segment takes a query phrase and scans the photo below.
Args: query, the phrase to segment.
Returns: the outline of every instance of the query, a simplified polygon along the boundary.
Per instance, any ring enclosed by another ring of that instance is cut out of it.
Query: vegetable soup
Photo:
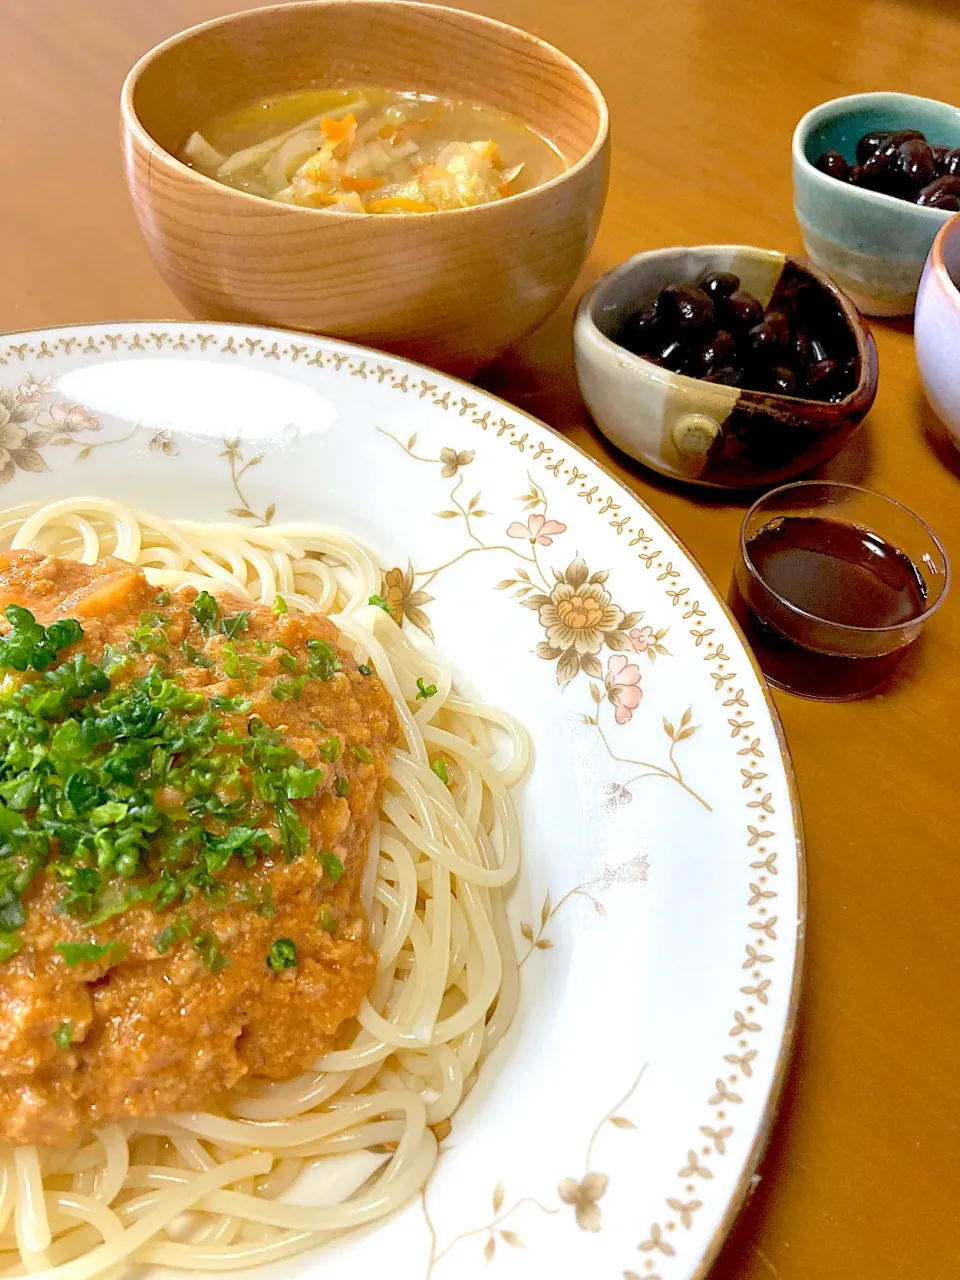
[[[562,156],[549,142],[513,116],[476,104],[381,89],[350,91],[308,90],[272,98],[214,118],[187,140],[180,157],[199,172],[244,192],[299,206],[356,213],[427,213],[485,204],[530,189],[559,175],[566,167]]]

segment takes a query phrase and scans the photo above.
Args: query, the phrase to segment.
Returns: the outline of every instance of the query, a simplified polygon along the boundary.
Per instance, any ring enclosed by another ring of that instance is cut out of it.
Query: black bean
[[[788,345],[790,337],[790,325],[786,314],[778,309],[771,309],[766,313],[764,322],[774,333],[779,343],[784,347]]]
[[[856,163],[847,168],[846,181],[850,184],[933,207],[952,208],[953,192],[944,193],[938,188],[936,192],[925,191],[939,177],[960,175],[960,148],[929,144],[921,131],[914,129],[902,129],[894,131],[875,130],[861,136],[856,148]]]
[[[932,174],[932,158],[922,134],[912,130],[902,130],[887,135],[875,151],[864,160],[858,184],[886,194],[908,198],[921,182],[911,182],[908,172],[908,166],[918,167],[924,173],[928,165]]]
[[[718,319],[723,327],[735,332],[747,330],[760,323],[763,318],[763,307],[754,296],[743,290],[738,290],[718,304]]]
[[[856,162],[861,164],[878,149],[881,144],[889,137],[889,131],[882,131],[872,130],[861,137],[857,144],[856,151]]]
[[[843,155],[836,151],[825,151],[814,162],[814,167],[820,171],[841,181],[845,181],[850,168],[849,164]]]
[[[655,304],[656,315],[663,323],[668,333],[686,333],[705,329],[714,323],[715,310],[713,301],[705,292],[695,286],[687,284],[673,284],[664,288],[660,293]]]
[[[772,371],[772,389],[780,394],[789,395],[794,395],[797,388],[797,376],[788,366],[778,365]]]
[[[895,163],[897,156],[896,148],[885,147],[877,151],[866,159],[860,169],[859,185],[872,190],[885,192],[891,194],[896,181]]]
[[[721,329],[714,336],[696,355],[694,359],[694,366],[696,370],[696,376],[704,376],[712,373],[717,369],[727,365],[736,348],[735,340],[729,331]]]
[[[960,176],[943,176],[936,179],[921,190],[916,198],[916,203],[922,206],[938,208],[951,208],[951,205],[942,203],[945,199],[960,197]]]
[[[902,129],[888,134],[882,145],[885,147],[897,147],[904,142],[913,139],[919,139],[925,141],[925,135],[920,131],[913,129]]]
[[[934,194],[931,198],[924,203],[924,207],[934,208],[949,212],[956,212],[960,211],[960,195],[956,195],[945,192],[939,192]],[[918,199],[917,204],[921,203]]]
[[[671,340],[655,354],[655,361],[673,372],[680,372],[687,363],[690,355],[689,349],[677,340]]]
[[[748,349],[754,357],[762,362],[770,364],[779,362],[786,350],[790,335],[789,325],[784,315],[777,311],[772,311],[758,324],[748,331],[746,341]]]
[[[730,365],[717,369],[705,376],[703,380],[711,383],[736,387],[741,385],[743,377],[743,371],[738,367]]]
[[[698,287],[715,302],[720,298],[728,297],[739,289],[740,283],[739,277],[731,273],[718,271],[712,271],[705,274],[698,282]]]
[[[788,346],[788,357],[796,368],[802,372],[810,362],[810,345],[807,335],[802,329],[798,329],[793,335]]]
[[[643,355],[658,345],[662,347],[663,343],[661,332],[662,327],[652,307],[636,313],[625,321],[614,339],[619,345],[636,354]]]
[[[906,189],[907,194],[912,195],[920,188],[925,186],[934,179],[936,171],[932,153],[929,147],[922,138],[911,138],[901,143],[897,149],[895,168],[899,186]]]
[[[817,399],[826,399],[833,391],[840,376],[840,365],[833,359],[823,359],[810,366],[807,371],[805,380],[807,393]]]
[[[841,181],[845,181],[850,167],[847,161],[838,151],[826,151],[815,162],[815,167],[822,172]]]
[[[949,147],[941,145],[931,145],[931,151],[938,176],[942,176],[946,168],[947,157],[951,150]]]

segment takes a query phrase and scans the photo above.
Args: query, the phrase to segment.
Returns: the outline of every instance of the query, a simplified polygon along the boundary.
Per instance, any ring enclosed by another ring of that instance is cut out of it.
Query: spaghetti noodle
[[[163,519],[101,498],[82,498],[16,508],[0,515],[0,551],[28,547],[92,564],[109,554],[138,564],[157,587],[191,586],[270,606],[281,595],[290,610],[329,614],[361,661],[371,662],[395,701],[402,737],[381,802],[364,889],[370,939],[379,956],[376,979],[343,1041],[300,1077],[281,1083],[253,1082],[221,1099],[218,1112],[122,1121],[65,1148],[0,1147],[0,1264],[4,1274],[82,1280],[116,1275],[129,1264],[160,1264],[193,1272],[232,1270],[277,1261],[392,1214],[420,1190],[436,1162],[438,1138],[512,1018],[518,1000],[518,974],[503,899],[518,870],[521,839],[509,788],[523,776],[531,759],[527,734],[506,712],[459,697],[438,653],[414,647],[384,610],[366,602],[380,591],[381,573],[372,551],[339,530],[304,524],[273,529]],[[416,681],[426,670],[437,695],[418,699]],[[450,763],[448,785],[430,766],[438,751]]]

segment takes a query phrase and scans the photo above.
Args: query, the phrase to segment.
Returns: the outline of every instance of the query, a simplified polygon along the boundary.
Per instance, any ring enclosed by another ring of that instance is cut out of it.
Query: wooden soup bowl
[[[337,336],[384,348],[461,374],[471,372],[547,318],[571,287],[595,237],[608,181],[607,107],[595,83],[568,56],[521,30],[460,10],[397,0],[307,0],[234,14],[184,31],[148,52],[127,75],[121,98],[123,160],[134,211],[157,267],[180,300],[197,318],[274,325]],[[539,187],[488,205],[429,214],[359,215],[290,206],[229,188],[192,170],[175,157],[191,132],[218,114],[271,95],[309,87],[347,88],[378,84],[480,103],[515,115],[554,144],[569,165],[562,174]]]

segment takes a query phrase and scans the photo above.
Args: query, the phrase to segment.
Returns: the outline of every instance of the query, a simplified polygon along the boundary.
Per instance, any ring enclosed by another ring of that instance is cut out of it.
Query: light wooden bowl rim
[[[223,195],[303,216],[328,220],[355,219],[358,214],[284,204],[226,185],[193,169],[158,143],[141,122],[133,104],[134,93],[144,71],[161,55],[204,32],[252,15],[297,11],[307,13],[312,10],[362,3],[375,7],[434,13],[454,13],[483,28],[510,33],[565,64],[569,71],[580,80],[591,96],[598,114],[598,126],[591,145],[580,158],[556,176],[527,190],[486,204],[451,210],[437,210],[445,217],[491,216],[492,211],[536,198],[568,181],[590,166],[606,146],[609,132],[609,110],[599,86],[577,62],[558,48],[525,30],[489,17],[451,6],[423,3],[418,0],[295,0],[291,3],[269,5],[239,11],[186,28],[154,46],[137,61],[127,74],[121,90],[121,117],[124,126],[152,156],[173,167],[183,179],[195,181]],[[399,212],[389,214],[391,221],[409,223],[431,216],[420,213]]]

